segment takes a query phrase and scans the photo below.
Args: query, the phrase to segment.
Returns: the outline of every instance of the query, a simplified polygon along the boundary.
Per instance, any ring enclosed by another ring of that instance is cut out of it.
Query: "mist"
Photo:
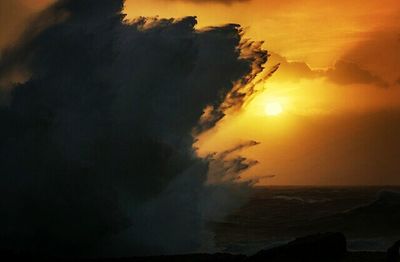
[[[243,203],[252,185],[252,181],[240,182],[237,176],[255,163],[245,158],[226,160],[228,154],[199,158],[193,145],[195,141],[194,131],[203,132],[212,128],[224,117],[224,110],[243,104],[248,97],[242,89],[262,71],[268,55],[257,43],[242,38],[243,32],[239,25],[232,24],[200,30],[195,29],[196,17],[187,17],[179,19],[138,18],[131,21],[125,21],[122,0],[62,0],[47,8],[33,21],[17,43],[3,51],[0,63],[0,92],[3,98],[0,110],[0,169],[0,207],[7,212],[0,220],[4,226],[0,240],[1,246],[19,252],[63,256],[107,256],[172,254],[213,250],[212,235],[206,228],[207,220],[220,219]],[[200,120],[205,108],[212,108],[204,119]]]

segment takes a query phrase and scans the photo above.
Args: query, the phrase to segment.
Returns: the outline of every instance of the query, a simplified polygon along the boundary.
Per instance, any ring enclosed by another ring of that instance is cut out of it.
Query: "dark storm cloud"
[[[333,82],[341,85],[356,84],[373,84],[382,87],[387,87],[387,83],[379,77],[373,74],[369,71],[361,68],[357,64],[350,62],[340,60],[335,63],[334,67],[330,69],[326,72],[326,77]]]
[[[323,71],[313,70],[304,62],[289,62],[286,58],[279,55],[280,54],[272,53],[268,61],[268,65],[274,65],[279,64],[279,68],[272,78],[277,79],[281,81],[297,81],[303,79],[308,79],[323,75]]]
[[[232,162],[221,159],[199,159],[192,150],[194,140],[190,132],[197,126],[206,105],[215,109],[219,117],[210,117],[205,130],[223,117],[222,105],[228,93],[240,94],[241,90],[236,83],[247,84],[261,70],[267,56],[256,44],[241,45],[241,31],[238,25],[227,25],[198,32],[194,28],[197,20],[193,17],[163,20],[140,18],[129,24],[122,23],[123,0],[60,0],[32,23],[29,32],[13,49],[9,49],[0,62],[0,78],[7,78],[14,67],[29,71],[30,78],[24,83],[16,84],[12,89],[9,105],[0,107],[0,168],[0,205],[7,213],[0,218],[3,227],[0,242],[1,247],[36,253],[64,255],[87,254],[119,255],[177,253],[198,251],[204,243],[204,218],[212,219],[215,211],[220,215],[239,204],[240,194],[248,189],[248,183],[235,183],[229,178],[207,186],[210,164],[221,161],[229,171],[224,176],[234,175],[255,163],[242,158]],[[235,95],[239,104],[246,96]],[[224,209],[219,202],[223,195]]]
[[[285,58],[273,52],[269,60],[269,65],[279,64],[279,69],[273,77],[282,81],[298,81],[302,79],[313,79],[319,77],[323,77],[332,82],[341,85],[363,84],[370,85],[374,85],[380,87],[387,87],[390,85],[379,76],[375,75],[370,71],[361,67],[355,63],[342,60],[338,60],[333,67],[326,70],[312,70],[306,63],[297,61],[291,62]]]
[[[400,61],[400,53],[399,28],[397,25],[393,25],[384,30],[368,32],[362,36],[365,41],[362,41],[352,49],[346,52],[343,56],[343,60],[351,61],[357,64],[362,68],[381,78],[390,85],[396,82],[399,77]]]
[[[56,23],[60,22],[65,19],[67,14],[62,10],[55,7],[51,7],[39,13],[38,17],[29,19],[31,20],[30,25],[19,38],[19,41],[14,41],[1,50],[0,63],[0,105],[4,105],[9,103],[10,93],[14,85],[24,82],[28,79],[30,74],[27,69],[27,65],[31,60],[34,53],[30,48],[34,47],[26,45],[26,43],[32,43],[39,33],[45,28]]]

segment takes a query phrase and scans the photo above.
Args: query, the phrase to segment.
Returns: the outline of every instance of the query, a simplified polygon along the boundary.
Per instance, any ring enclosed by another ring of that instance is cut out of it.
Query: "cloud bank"
[[[28,80],[8,88],[10,102],[0,107],[0,164],[1,168],[0,187],[1,209],[8,211],[0,219],[3,226],[0,246],[21,252],[51,255],[136,255],[192,252],[207,249],[205,222],[221,217],[240,204],[249,187],[249,183],[237,182],[238,174],[255,163],[242,158],[226,160],[226,156],[198,158],[192,147],[194,129],[207,130],[223,117],[224,110],[247,98],[240,87],[251,82],[261,70],[268,56],[258,44],[242,40],[239,25],[229,25],[195,31],[196,18],[191,17],[175,20],[138,18],[130,23],[123,22],[123,0],[59,0],[32,23],[28,32],[14,48],[5,51],[0,61],[0,79],[7,79],[15,68],[30,71]],[[212,108],[206,121],[199,122],[205,107]],[[209,172],[212,166],[224,166],[219,169]],[[229,93],[232,98],[228,103],[224,100]],[[210,179],[217,174],[219,179]]]
[[[279,64],[279,69],[274,76],[274,79],[279,79],[279,81],[298,81],[302,79],[307,79],[324,78],[330,82],[338,85],[345,86],[356,84],[361,84],[382,87],[387,87],[390,85],[386,81],[377,74],[360,66],[359,64],[342,59],[337,60],[333,66],[325,70],[312,69],[304,62],[294,61],[290,61],[276,53],[272,53],[269,61],[269,65]]]
[[[373,74],[369,71],[365,69],[360,68],[356,63],[349,62],[341,60],[338,60],[335,64],[333,68],[328,69],[326,73],[327,78],[333,82],[341,85],[358,84],[367,84],[376,85],[382,87],[386,87],[387,83],[379,77]]]

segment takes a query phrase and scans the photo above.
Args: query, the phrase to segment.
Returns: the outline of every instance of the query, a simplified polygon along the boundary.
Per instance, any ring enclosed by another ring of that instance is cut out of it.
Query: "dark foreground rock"
[[[400,244],[400,240],[396,242],[387,250],[387,261],[390,262],[399,262],[400,260],[399,252]]]
[[[93,258],[89,259],[81,258],[65,258],[43,257],[35,257],[24,255],[19,255],[13,254],[9,252],[2,252],[0,255],[0,261],[43,261],[47,262],[54,261],[63,261],[68,262],[72,261],[93,262],[159,262],[245,262],[248,257],[244,255],[236,255],[223,253],[209,254],[195,254],[175,255],[157,256],[137,257],[115,258],[99,258],[97,259]]]
[[[260,251],[256,254],[248,259],[253,262],[264,261],[324,261],[331,260],[335,261],[344,258],[347,253],[347,245],[345,236],[341,233],[322,233],[324,234],[319,234],[298,238],[285,245],[266,250]]]
[[[393,246],[388,249],[387,253],[381,252],[347,252],[346,239],[342,233],[324,233],[314,235],[298,238],[285,245],[266,250],[262,250],[252,256],[238,255],[222,253],[212,254],[191,254],[183,255],[161,256],[138,257],[122,258],[82,259],[77,259],[41,258],[17,254],[4,250],[0,250],[0,261],[80,261],[103,262],[113,261],[118,262],[197,262],[292,262],[386,262],[399,262],[399,253],[400,241],[397,241]]]

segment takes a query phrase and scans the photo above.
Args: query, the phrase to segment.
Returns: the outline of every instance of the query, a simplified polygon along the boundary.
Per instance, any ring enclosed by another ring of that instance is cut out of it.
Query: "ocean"
[[[384,251],[396,240],[400,239],[400,187],[379,187],[375,186],[367,187],[313,187],[276,186],[272,187],[256,187],[248,202],[222,221],[211,221],[210,226],[214,232],[217,249],[223,252],[251,254],[261,249],[276,246],[287,242],[297,237],[320,232],[341,232],[346,235],[349,250],[356,251],[364,250],[371,251]]]

